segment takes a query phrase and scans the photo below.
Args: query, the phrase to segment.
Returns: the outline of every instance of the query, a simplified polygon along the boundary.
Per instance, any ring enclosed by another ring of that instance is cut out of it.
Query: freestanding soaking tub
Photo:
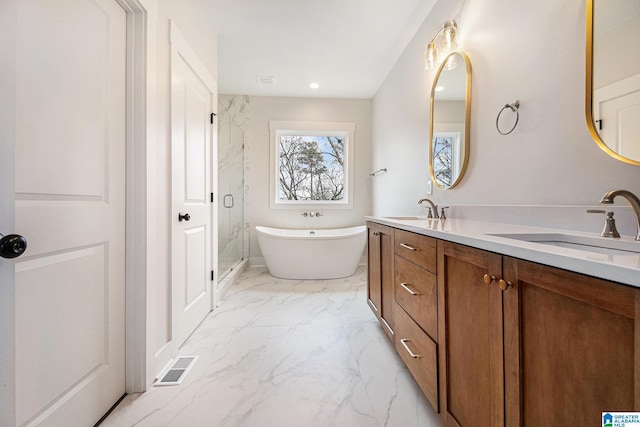
[[[256,226],[257,239],[267,266],[271,274],[276,277],[288,279],[329,279],[347,277],[354,274],[362,256],[366,241],[366,226],[360,226],[336,229],[279,229],[260,226]]]

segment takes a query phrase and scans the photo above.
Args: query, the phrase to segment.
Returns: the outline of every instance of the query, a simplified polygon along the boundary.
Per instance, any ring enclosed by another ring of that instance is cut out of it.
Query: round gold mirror
[[[640,40],[640,0],[587,0],[586,69],[586,119],[589,130],[594,140],[603,150],[616,159],[632,164],[640,165],[640,55],[636,49]]]
[[[461,52],[453,52],[445,58],[437,72],[431,92],[430,105],[430,173],[432,181],[441,189],[447,189],[455,187],[461,180],[466,170],[469,156],[469,144],[471,77],[471,65],[468,56]]]

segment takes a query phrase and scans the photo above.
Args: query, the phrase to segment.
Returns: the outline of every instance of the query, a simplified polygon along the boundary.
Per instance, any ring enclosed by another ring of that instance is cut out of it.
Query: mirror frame
[[[454,51],[444,58],[434,78],[431,91],[430,102],[429,148],[429,171],[431,180],[436,187],[446,190],[454,188],[462,179],[466,171],[469,160],[470,148],[470,120],[471,98],[471,64],[469,58],[464,52],[458,51]],[[463,59],[466,69],[465,109],[465,126],[464,149],[464,156],[459,174],[451,185],[445,188],[439,185],[434,175],[433,164],[433,145],[434,123],[434,113],[435,89],[440,76],[446,65],[447,61],[452,55],[460,55]]]
[[[593,18],[594,0],[586,0],[586,72],[585,103],[585,115],[588,129],[595,143],[607,154],[616,159],[629,164],[640,165],[640,162],[623,156],[613,150],[602,140],[595,127],[593,116]]]

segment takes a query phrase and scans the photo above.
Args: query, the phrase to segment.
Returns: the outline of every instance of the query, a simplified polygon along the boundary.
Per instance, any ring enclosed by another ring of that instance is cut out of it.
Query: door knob
[[[179,213],[178,218],[179,222],[185,221],[189,221],[190,220],[190,216],[187,212],[186,214]]]
[[[5,235],[0,234],[0,257],[5,258],[15,258],[21,255],[25,252],[27,246],[27,242],[25,238],[20,235],[12,234],[4,236]]]

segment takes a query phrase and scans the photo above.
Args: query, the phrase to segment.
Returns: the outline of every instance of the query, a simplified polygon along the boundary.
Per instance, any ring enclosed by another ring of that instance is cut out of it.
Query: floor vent
[[[155,382],[154,386],[164,386],[179,385],[186,376],[189,371],[199,356],[185,356],[183,357],[179,357],[169,369],[164,373],[162,377],[159,381]]]

